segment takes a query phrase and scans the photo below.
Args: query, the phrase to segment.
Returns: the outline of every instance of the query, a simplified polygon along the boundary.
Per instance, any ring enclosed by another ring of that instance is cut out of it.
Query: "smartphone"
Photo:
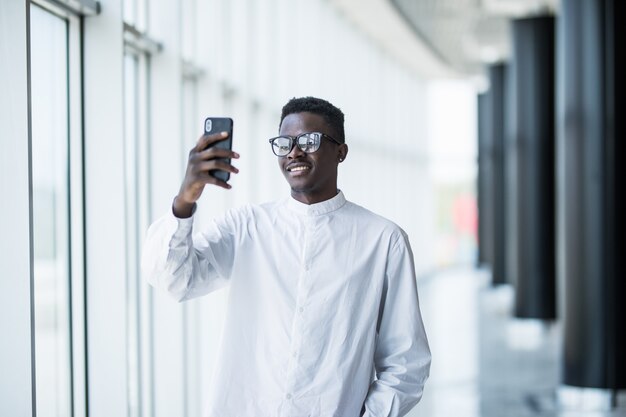
[[[233,121],[231,118],[221,117],[209,117],[205,119],[204,130],[205,134],[213,134],[225,131],[228,132],[228,137],[209,146],[210,147],[214,146],[220,148],[231,150],[232,149],[233,127]],[[229,171],[218,170],[213,170],[208,173],[213,176],[225,182],[229,181],[230,175]],[[222,158],[226,163],[230,164],[231,160],[230,158]]]

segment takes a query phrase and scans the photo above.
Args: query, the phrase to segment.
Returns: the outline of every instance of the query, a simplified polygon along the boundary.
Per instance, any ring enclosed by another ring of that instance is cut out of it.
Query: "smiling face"
[[[278,157],[278,163],[281,170],[291,188],[291,196],[302,203],[312,204],[330,199],[337,194],[337,168],[340,159],[344,159],[347,152],[347,145],[343,144],[339,145],[323,137],[319,150],[315,152],[307,154],[296,145],[286,157]],[[334,137],[334,133],[322,116],[308,112],[288,114],[283,120],[280,129],[280,135],[296,136],[308,132],[320,132]]]

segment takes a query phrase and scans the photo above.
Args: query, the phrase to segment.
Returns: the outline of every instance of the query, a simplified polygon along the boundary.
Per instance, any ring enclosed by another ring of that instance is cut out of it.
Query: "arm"
[[[378,324],[378,337],[374,360],[376,379],[371,385],[364,403],[364,417],[403,417],[421,398],[424,384],[429,374],[431,357],[419,307],[413,258],[407,237],[402,233],[390,251],[382,301]]]
[[[152,285],[167,292],[179,302],[203,295],[220,288],[227,284],[232,268],[235,254],[237,222],[234,218],[236,214],[230,212],[225,216],[216,220],[202,233],[193,235],[193,218],[178,219],[171,213],[162,217],[150,226],[145,239],[141,263],[143,276]]]
[[[210,175],[209,170],[220,169],[237,174],[237,169],[231,165],[219,160],[219,158],[239,158],[238,153],[209,146],[227,137],[226,132],[216,134],[202,136],[189,154],[189,159],[185,177],[172,206],[172,212],[158,220],[149,228],[144,245],[142,257],[142,272],[147,281],[153,285],[164,289],[179,301],[205,294],[225,284],[230,272],[234,250],[233,227],[232,216],[226,216],[223,221],[217,221],[204,233],[192,239],[193,212],[206,184],[213,184],[229,190],[230,185]]]

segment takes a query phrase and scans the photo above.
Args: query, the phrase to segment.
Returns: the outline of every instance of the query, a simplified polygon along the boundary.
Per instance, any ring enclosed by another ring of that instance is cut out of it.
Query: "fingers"
[[[201,136],[198,140],[195,148],[194,148],[196,152],[200,152],[205,149],[211,144],[227,138],[228,136],[228,132],[221,132],[213,134]]]
[[[217,160],[213,159],[213,160],[204,161],[199,163],[195,166],[197,172],[206,172],[210,171],[217,170],[227,171],[235,174],[239,172],[238,168],[237,168],[230,164],[226,162],[221,160]]]
[[[226,149],[214,147],[209,148],[204,150],[196,154],[196,157],[200,160],[206,160],[218,158],[230,158],[237,159],[241,156],[236,152]]]
[[[215,181],[214,185],[221,187],[225,189],[231,189],[232,187],[231,185],[221,180],[217,179],[216,178],[216,183]]]
[[[199,173],[198,178],[199,180],[206,185],[206,184],[210,184],[218,186],[225,189],[231,189],[232,187],[231,185],[213,176],[208,172],[204,172],[200,174]]]
[[[184,181],[181,189],[183,194],[189,195],[190,201],[196,201],[200,196],[206,184],[211,184],[226,189],[232,188],[228,183],[217,178],[210,174],[211,171],[220,170],[231,173],[236,174],[240,171],[226,160],[231,159],[237,159],[241,156],[236,152],[216,146],[211,146],[215,143],[228,138],[228,132],[219,132],[219,133],[208,135],[204,135],[198,139],[197,144],[190,150],[188,163]]]

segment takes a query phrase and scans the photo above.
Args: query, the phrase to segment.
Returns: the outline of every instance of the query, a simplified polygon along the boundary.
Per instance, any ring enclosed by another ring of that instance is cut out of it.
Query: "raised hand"
[[[173,203],[173,212],[176,217],[185,218],[191,216],[196,202],[200,197],[206,185],[211,184],[227,189],[232,188],[229,184],[212,176],[209,172],[215,170],[221,170],[230,172],[234,174],[239,172],[238,168],[220,159],[225,158],[239,158],[239,154],[230,150],[213,147],[211,145],[228,137],[227,131],[200,137],[195,147],[190,150],[189,155],[186,173],[178,194]]]

